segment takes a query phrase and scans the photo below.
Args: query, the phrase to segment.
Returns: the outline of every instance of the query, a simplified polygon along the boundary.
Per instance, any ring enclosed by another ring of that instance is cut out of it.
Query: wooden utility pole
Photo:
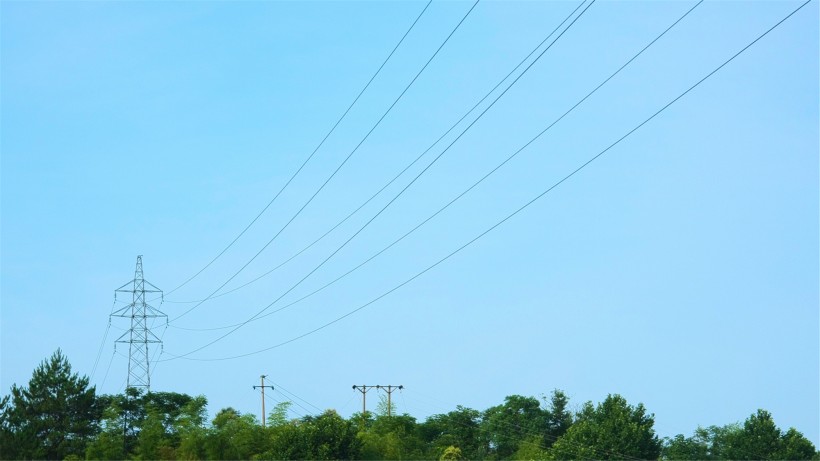
[[[399,386],[391,385],[376,385],[375,388],[384,390],[387,394],[387,409],[388,417],[392,416],[392,407],[391,398],[392,392],[398,389],[399,390],[403,389],[403,385],[397,385]]]
[[[262,417],[261,419],[262,423],[262,427],[265,428],[266,424],[265,398],[265,388],[269,388],[273,390],[275,387],[268,385],[266,387],[265,382],[266,375],[260,375],[261,382],[260,386],[253,385],[253,389],[260,388],[261,392],[262,406]]]
[[[366,392],[373,388],[377,388],[379,386],[373,386],[363,385],[359,386],[357,385],[353,385],[352,388],[361,392],[362,393],[363,401],[363,409],[362,414],[363,420],[366,416]]]

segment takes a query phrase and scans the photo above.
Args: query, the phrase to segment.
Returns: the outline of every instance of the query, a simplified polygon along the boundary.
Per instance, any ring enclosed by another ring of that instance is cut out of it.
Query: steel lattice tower
[[[150,392],[150,367],[149,344],[161,344],[161,339],[151,332],[148,319],[163,317],[167,319],[167,315],[146,303],[146,293],[159,293],[162,300],[162,290],[145,280],[143,274],[142,255],[138,255],[134,279],[115,290],[115,302],[118,293],[132,293],[132,303],[111,313],[111,317],[123,317],[131,319],[131,327],[114,342],[119,343],[127,343],[129,347],[129,358],[127,387],[142,388]]]

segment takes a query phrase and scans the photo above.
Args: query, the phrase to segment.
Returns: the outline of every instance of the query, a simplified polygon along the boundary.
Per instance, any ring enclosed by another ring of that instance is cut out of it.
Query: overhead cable
[[[166,360],[184,359],[195,361],[219,361],[235,359],[257,354],[281,347],[316,333],[360,311],[413,281],[471,245],[509,220],[527,208],[594,162],[641,128],[723,68],[779,26],[813,0],[807,0],[778,22],[753,40],[698,81],[666,104],[597,154],[508,215],[458,248],[421,271],[385,292],[367,302],[337,318],[305,333],[265,348],[242,354],[227,357],[213,358],[192,358],[187,356],[188,354],[181,355],[167,354],[172,357]]]
[[[497,96],[461,134],[457,137],[429,164],[422,170],[396,195],[339,247],[328,256],[318,265],[291,287],[249,319],[236,326],[230,331],[204,345],[185,354],[189,355],[216,343],[235,332],[246,324],[261,316],[264,312],[302,283],[325,264],[359,234],[383,212],[417,180],[460,139],[467,130],[471,127],[530,69],[572,26],[596,1],[592,0],[567,26],[510,84],[507,88]]]
[[[503,78],[453,124],[442,135],[377,191],[344,218],[312,242],[288,258],[271,269],[245,283],[231,289],[212,296],[211,299],[227,295],[243,288],[269,275],[285,265],[318,243],[356,214],[392,184],[437,145],[472,113],[497,89],[556,33],[584,4],[587,0],[584,0],[554,29],[535,47]],[[201,302],[204,300],[194,300],[190,301],[165,301],[183,304],[189,304]],[[211,329],[202,329],[175,327],[186,330],[202,331]]]
[[[372,132],[376,129],[404,95],[429,65],[474,9],[480,0],[476,0],[471,7],[452,30],[447,37],[409,83],[357,145],[338,166],[324,182],[290,219],[285,224],[260,250],[238,270],[207,297],[195,305],[169,321],[173,322],[188,314],[217,293],[244,270],[249,265],[291,224],[335,176],[360,147],[369,137]]]
[[[521,152],[547,132],[578,107],[642,54],[700,5],[705,0],[700,0],[654,39],[597,86],[529,141],[488,172],[469,187],[407,232],[371,256],[341,275],[311,292],[287,304],[254,319],[259,320],[291,307],[320,292],[356,271],[400,242],[433,219],[467,194],[504,166]],[[213,330],[233,328],[242,324],[241,322],[230,325],[206,330]]]
[[[233,240],[209,262],[193,275],[166,294],[169,295],[186,285],[209,267],[225,253],[229,249],[247,232],[278,198],[297,176],[335,130],[375,79],[402,43],[431,4],[433,0],[429,0],[417,17],[375,72],[351,103],[333,125],[320,142],[269,202]]]

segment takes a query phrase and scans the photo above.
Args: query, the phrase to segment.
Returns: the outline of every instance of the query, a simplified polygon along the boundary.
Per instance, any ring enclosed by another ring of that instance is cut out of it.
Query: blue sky
[[[820,320],[818,316],[818,3],[812,2],[682,99],[565,183],[464,250],[395,292],[317,333],[270,351],[232,360],[214,360],[264,349],[332,321],[396,286],[470,240],[581,165],[703,77],[800,5],[785,2],[705,2],[572,113],[453,206],[361,269],[307,300],[249,325],[189,358],[172,360],[217,338],[223,331],[189,331],[243,322],[285,292],[363,225],[455,137],[455,133],[337,231],[276,272],[236,292],[210,300],[158,332],[165,340],[151,387],[209,397],[211,412],[230,405],[244,412],[258,412],[258,395],[251,389],[262,373],[309,403],[348,415],[361,407],[352,384],[404,384],[398,408],[421,418],[463,405],[483,410],[511,394],[537,395],[564,388],[576,405],[617,392],[655,413],[659,435],[689,434],[696,426],[739,422],[760,407],[771,411],[780,427],[794,426],[817,444],[820,440]],[[425,6],[418,2],[5,2],[1,4],[2,165],[2,390],[27,382],[35,365],[60,347],[78,371],[90,375],[108,322],[114,289],[131,279],[137,254],[143,255],[146,279],[169,292],[207,264],[258,214],[321,140]],[[429,216],[541,131],[693,6],[695,2],[601,2],[595,3],[491,109],[372,224],[281,301],[296,300],[352,268]],[[237,287],[278,265],[340,221],[438,138],[564,19],[578,2],[481,2],[379,126],[309,206],[227,288]],[[160,308],[173,319],[219,287],[269,241],[354,148],[470,8],[471,2],[434,2],[339,127],[281,196],[228,252],[189,284],[169,294]],[[128,325],[113,322],[92,381],[102,393],[122,391],[128,362],[112,342]]]

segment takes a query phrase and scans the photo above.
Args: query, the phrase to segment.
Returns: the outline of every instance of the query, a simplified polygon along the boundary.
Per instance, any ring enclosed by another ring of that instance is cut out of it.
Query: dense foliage
[[[94,388],[89,388],[88,378],[72,374],[70,364],[59,349],[48,361],[43,361],[34,371],[28,387],[12,386],[10,395],[0,400],[0,455],[5,459],[30,458],[35,459],[63,459],[71,455],[83,455],[85,447],[97,434],[105,400],[97,397]]]
[[[542,399],[517,395],[507,396],[502,404],[480,411],[459,406],[449,413],[435,415],[422,422],[407,414],[393,415],[388,411],[352,415],[348,420],[333,411],[288,420],[288,401],[274,407],[264,428],[255,416],[227,408],[220,410],[211,421],[207,421],[207,399],[170,392],[142,393],[129,387],[122,395],[98,396],[86,378],[73,374],[67,360],[59,350],[50,359],[37,366],[27,387],[12,386],[11,395],[0,400],[0,459],[84,459],[183,460],[206,459],[392,459],[487,460],[510,459],[628,459],[715,460],[721,459],[820,460],[813,444],[795,429],[779,430],[769,413],[760,409],[741,424],[696,429],[691,437],[680,435],[662,440],[654,431],[654,416],[640,404],[632,405],[619,395],[610,395],[597,405],[587,401],[575,415],[568,410],[568,397],[558,389]]]

